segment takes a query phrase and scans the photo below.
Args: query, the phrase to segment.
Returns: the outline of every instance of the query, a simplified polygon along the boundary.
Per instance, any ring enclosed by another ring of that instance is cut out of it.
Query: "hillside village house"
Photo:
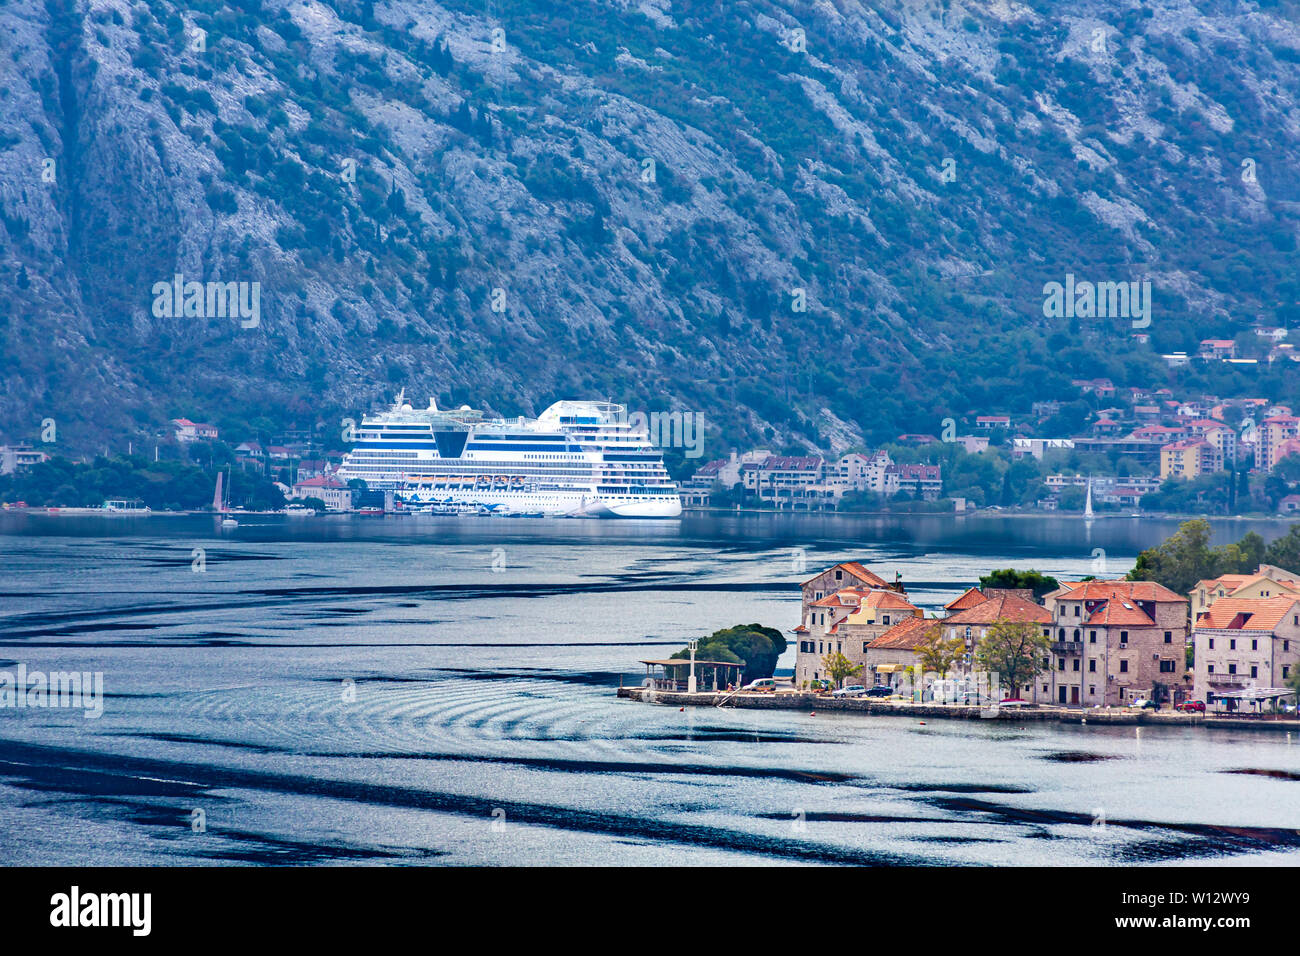
[[[186,443],[197,441],[215,441],[218,437],[218,430],[215,426],[205,423],[197,423],[185,418],[180,418],[170,421],[174,428],[174,437],[177,442]]]
[[[1258,427],[1257,432],[1256,467],[1263,471],[1272,471],[1281,459],[1300,450],[1300,419],[1287,413],[1264,418]]]
[[[1188,691],[1185,654],[1188,632],[1188,600],[1154,582],[1094,581],[1067,583],[1044,597],[1049,627],[1044,632],[1053,639],[1046,669],[1033,680],[1031,700],[1044,703],[1095,705],[1125,705],[1144,697],[1176,703]]]
[[[49,457],[44,451],[35,450],[31,445],[2,445],[0,449],[0,475],[7,475],[43,462],[47,461]]]
[[[1160,476],[1162,480],[1173,478],[1190,479],[1206,474],[1210,474],[1223,469],[1216,467],[1218,454],[1214,446],[1203,438],[1196,437],[1162,446],[1160,454]]]
[[[1285,685],[1300,662],[1300,596],[1290,593],[1264,598],[1219,597],[1196,618],[1193,635],[1195,648],[1194,693],[1210,706],[1231,710],[1244,710],[1246,704],[1295,696]]]

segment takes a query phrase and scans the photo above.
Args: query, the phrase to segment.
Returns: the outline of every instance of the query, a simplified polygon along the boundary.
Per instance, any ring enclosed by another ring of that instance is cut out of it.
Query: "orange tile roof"
[[[1112,599],[1105,602],[1096,608],[1084,623],[1088,625],[1104,626],[1109,625],[1149,627],[1154,626],[1154,620],[1137,606],[1121,599]]]
[[[966,609],[982,603],[988,599],[978,588],[972,587],[955,599],[944,605],[945,609],[951,612]]]
[[[913,650],[923,644],[938,626],[939,620],[911,617],[903,620],[870,642],[869,649],[892,649]]]
[[[1117,599],[1126,599],[1130,602],[1143,601],[1159,603],[1181,602],[1186,604],[1188,599],[1155,582],[1114,580],[1112,581],[1094,581],[1066,582],[1060,590],[1049,595],[1068,600],[1084,600],[1107,601]]]
[[[1200,615],[1195,624],[1195,629],[1233,629],[1272,632],[1300,601],[1295,596],[1281,596],[1264,599],[1246,599],[1225,597],[1218,600],[1205,612]]]
[[[990,624],[1000,621],[1030,621],[1050,624],[1051,616],[1044,607],[1014,595],[1004,593],[995,596],[981,603],[960,611],[944,619],[945,623],[958,624]]]
[[[859,562],[844,562],[836,565],[819,573],[812,578],[801,583],[805,585],[830,570],[843,569],[860,580],[874,587],[887,587],[888,583],[872,572]]]

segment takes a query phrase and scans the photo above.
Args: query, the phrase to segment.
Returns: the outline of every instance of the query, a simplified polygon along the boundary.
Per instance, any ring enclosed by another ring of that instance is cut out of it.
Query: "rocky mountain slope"
[[[746,2],[474,0],[53,0],[9,2],[0,12],[0,436],[31,440],[48,416],[72,448],[149,434],[175,415],[207,419],[230,427],[315,424],[364,410],[397,388],[508,413],[534,413],[558,397],[610,397],[642,410],[698,410],[712,425],[715,450],[741,439],[838,447],[910,431],[938,432],[943,416],[1024,410],[1036,399],[1071,397],[1073,377],[1288,397],[1298,388],[1282,367],[1169,372],[1157,354],[1300,316],[1295,268],[1300,199],[1300,36],[1296,3],[1169,0],[1115,3],[750,0]],[[1130,318],[1045,317],[1043,285],[1070,275],[1091,281],[1151,280],[1150,343],[1136,342]],[[184,281],[259,283],[258,324],[224,315],[166,315],[155,286]]]

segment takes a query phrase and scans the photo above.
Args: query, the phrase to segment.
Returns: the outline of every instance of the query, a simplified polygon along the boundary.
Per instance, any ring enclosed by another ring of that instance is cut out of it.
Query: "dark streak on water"
[[[69,776],[82,780],[76,791],[89,795],[144,795],[193,799],[214,789],[236,789],[307,795],[373,806],[417,809],[465,816],[481,820],[491,819],[494,811],[504,810],[508,818],[522,824],[622,837],[635,836],[671,843],[831,864],[882,865],[924,865],[930,861],[882,851],[868,851],[811,842],[783,840],[745,832],[613,813],[496,799],[392,785],[333,780],[282,773],[97,753],[5,741],[0,743],[0,766],[11,784],[30,789],[67,791]]]

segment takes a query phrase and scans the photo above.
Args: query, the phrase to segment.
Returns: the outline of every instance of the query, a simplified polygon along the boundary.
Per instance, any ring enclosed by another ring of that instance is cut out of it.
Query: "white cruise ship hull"
[[[342,481],[361,479],[369,489],[390,491],[402,506],[418,513],[448,514],[533,515],[615,518],[677,518],[683,510],[677,487],[665,469],[661,451],[652,444],[644,427],[628,421],[625,407],[602,402],[556,402],[535,419],[486,419],[468,407],[452,411],[413,408],[399,397],[390,411],[365,418],[337,476]]]

